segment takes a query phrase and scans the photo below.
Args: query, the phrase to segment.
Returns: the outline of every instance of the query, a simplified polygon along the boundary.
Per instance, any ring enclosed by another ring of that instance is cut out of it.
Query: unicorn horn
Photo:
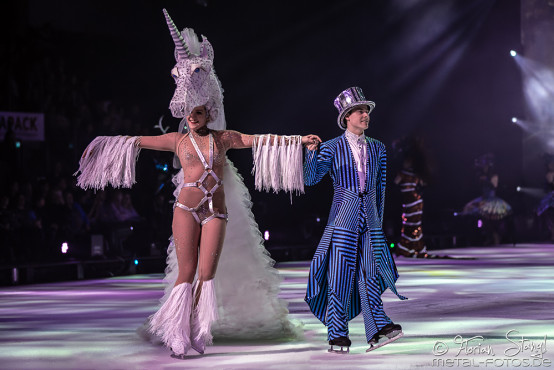
[[[178,29],[172,20],[165,8],[164,7],[163,11],[172,37],[175,44],[178,55],[182,58],[186,58],[190,57],[190,52],[186,43],[180,33]]]

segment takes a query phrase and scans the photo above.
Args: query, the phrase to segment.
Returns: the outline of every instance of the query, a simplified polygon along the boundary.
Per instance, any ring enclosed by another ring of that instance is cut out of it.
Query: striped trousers
[[[371,235],[371,231],[364,227],[366,225],[359,225],[366,230],[358,234],[358,238],[352,238],[352,233],[348,239],[345,234],[340,238],[333,237],[330,248],[327,274],[328,290],[328,301],[326,319],[328,330],[328,340],[343,336],[348,336],[348,302],[351,302],[351,294],[359,294],[367,342],[371,339],[379,329],[391,322],[390,318],[385,314],[381,294],[385,289],[385,284],[382,278],[378,273],[376,260],[373,255],[372,237],[375,243],[386,242],[382,240],[374,240],[380,236]]]

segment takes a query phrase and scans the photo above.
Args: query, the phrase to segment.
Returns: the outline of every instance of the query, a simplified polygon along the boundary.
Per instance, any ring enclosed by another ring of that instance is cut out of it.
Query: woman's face
[[[187,116],[187,122],[189,129],[193,130],[197,130],[207,125],[208,119],[208,115],[205,106],[201,106],[193,108],[191,114]]]

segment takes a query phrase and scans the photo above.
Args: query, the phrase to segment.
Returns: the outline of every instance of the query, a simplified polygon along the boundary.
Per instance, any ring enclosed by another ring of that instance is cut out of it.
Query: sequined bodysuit
[[[183,188],[197,188],[203,192],[204,196],[195,207],[189,207],[178,201],[175,202],[175,206],[187,211],[191,213],[196,221],[200,224],[203,225],[215,218],[221,218],[227,220],[227,214],[217,212],[214,207],[214,194],[222,185],[222,181],[213,170],[214,158],[214,139],[212,133],[209,133],[209,157],[207,162],[192,134],[187,135],[195,149],[198,156],[204,167],[204,172],[196,182],[183,183]],[[210,175],[216,183],[208,190],[207,180]]]

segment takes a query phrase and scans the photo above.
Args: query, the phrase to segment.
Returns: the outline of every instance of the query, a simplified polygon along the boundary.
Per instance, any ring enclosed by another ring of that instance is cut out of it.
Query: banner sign
[[[15,137],[23,141],[44,141],[44,113],[10,112],[0,112],[0,140],[3,141],[6,133],[10,127],[15,133]]]

